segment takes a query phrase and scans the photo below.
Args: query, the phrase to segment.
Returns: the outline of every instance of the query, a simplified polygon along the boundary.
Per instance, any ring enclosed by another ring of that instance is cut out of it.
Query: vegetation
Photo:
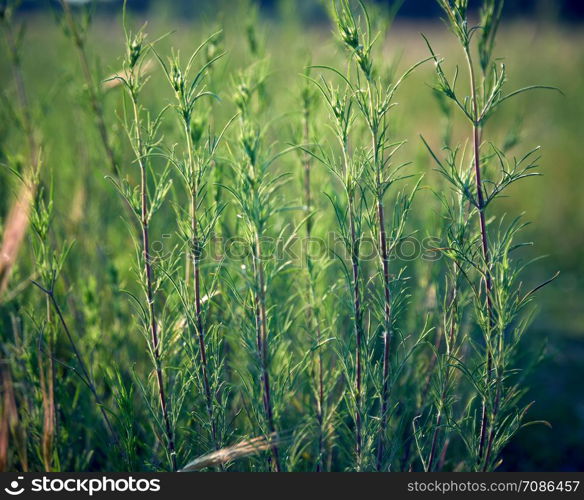
[[[534,420],[529,395],[530,368],[537,367],[543,342],[526,339],[534,312],[532,302],[554,278],[526,242],[533,234],[521,215],[526,179],[538,175],[539,149],[522,148],[529,129],[514,117],[516,103],[550,87],[510,85],[505,64],[497,58],[510,47],[497,43],[503,0],[483,0],[480,11],[469,11],[468,0],[438,0],[452,40],[434,28],[418,39],[419,52],[401,57],[390,28],[400,2],[387,9],[351,0],[326,2],[335,37],[322,42],[328,28],[305,32],[290,9],[281,21],[263,22],[258,9],[243,2],[217,17],[218,30],[208,23],[169,33],[162,24],[141,25],[122,8],[119,34],[97,45],[93,38],[105,28],[93,5],[75,5],[63,0],[55,11],[56,24],[39,32],[60,44],[67,76],[51,84],[34,65],[39,50],[11,1],[0,6],[4,39],[0,136],[2,235],[0,262],[1,399],[0,470],[428,471],[449,470],[492,471],[505,466],[506,452]],[[449,46],[445,53],[436,49],[434,38]],[[538,98],[554,101],[556,94],[542,92]]]

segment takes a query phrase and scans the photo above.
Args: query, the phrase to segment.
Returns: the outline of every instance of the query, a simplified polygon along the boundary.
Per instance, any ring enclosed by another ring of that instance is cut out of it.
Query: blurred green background
[[[523,149],[542,145],[541,176],[515,186],[509,199],[496,209],[514,214],[523,212],[531,223],[524,236],[535,245],[527,251],[534,256],[546,255],[524,278],[533,286],[560,272],[560,277],[538,294],[538,313],[528,333],[533,346],[547,344],[546,354],[539,368],[529,377],[529,399],[536,401],[530,413],[531,420],[547,420],[552,428],[540,425],[522,429],[505,454],[504,470],[584,470],[584,274],[584,181],[582,157],[584,134],[584,27],[577,22],[580,10],[576,1],[571,6],[557,2],[514,3],[504,21],[496,49],[509,69],[509,89],[537,83],[559,87],[563,94],[535,90],[512,101],[488,128],[486,134],[501,140],[521,122]],[[75,217],[73,205],[83,203],[111,224],[112,240],[112,247],[127,248],[127,230],[116,211],[102,205],[103,199],[84,198],[82,202],[74,198],[91,194],[80,189],[79,171],[102,189],[106,189],[103,173],[86,165],[96,165],[99,152],[87,150],[84,145],[96,139],[82,91],[82,82],[74,49],[63,34],[51,4],[41,6],[25,2],[22,14],[27,26],[23,63],[29,92],[38,108],[39,126],[43,132],[46,161],[54,173],[55,185],[71,187],[56,189],[57,211],[62,216]],[[291,1],[266,2],[260,13],[265,52],[271,61],[270,86],[281,89],[274,114],[298,111],[297,93],[307,52],[314,63],[328,63],[338,52],[320,2],[306,0],[297,4]],[[242,66],[238,53],[249,5],[239,2],[150,2],[130,2],[136,23],[148,19],[148,31],[154,38],[173,30],[168,39],[187,53],[220,24],[225,28],[225,45],[229,52],[221,68]],[[441,136],[441,115],[428,85],[433,81],[433,70],[429,65],[421,67],[399,92],[395,126],[396,135],[409,141],[403,156],[414,161],[415,169],[426,172],[425,185],[440,182],[418,137],[422,133],[431,143],[438,144]],[[403,69],[428,55],[420,32],[426,34],[451,71],[461,59],[455,40],[439,20],[432,2],[407,1],[385,43],[388,62],[393,61]],[[119,1],[97,6],[89,33],[94,62],[103,78],[117,70],[123,48]],[[162,76],[155,71],[147,88],[147,98],[159,107],[169,99],[166,89],[161,99]],[[10,117],[4,113],[0,121],[3,155],[9,155],[16,140],[9,124]],[[12,190],[8,175],[1,173],[0,209],[4,215],[10,204]],[[4,51],[0,61],[0,86],[7,89],[13,84]],[[418,210],[435,209],[435,201],[428,189],[417,200]],[[116,122],[113,111],[121,95],[113,91],[107,97],[112,124]],[[457,121],[454,134],[463,140],[468,131]]]

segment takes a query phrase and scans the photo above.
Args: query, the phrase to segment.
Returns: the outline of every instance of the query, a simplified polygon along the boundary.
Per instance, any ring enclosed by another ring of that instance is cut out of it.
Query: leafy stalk
[[[332,151],[328,152],[321,144],[314,156],[327,167],[341,183],[347,206],[342,206],[337,200],[330,198],[334,208],[338,224],[349,261],[349,270],[342,261],[345,270],[348,287],[351,296],[352,318],[351,328],[355,345],[354,372],[351,393],[353,405],[355,459],[357,471],[363,467],[363,401],[364,355],[365,341],[364,337],[361,282],[362,213],[365,201],[363,190],[360,184],[364,174],[365,161],[361,152],[352,154],[349,150],[349,138],[353,117],[352,113],[354,104],[353,90],[350,82],[334,68],[322,66],[314,67],[330,70],[342,79],[345,90],[340,90],[335,88],[323,78],[319,81],[313,80],[320,92],[330,112],[336,141],[340,150],[339,155]]]
[[[484,338],[484,360],[481,364],[482,379],[478,380],[459,362],[458,367],[467,374],[479,390],[482,404],[476,447],[473,451],[473,467],[478,470],[490,470],[497,466],[494,457],[495,440],[499,451],[516,430],[528,408],[518,409],[518,398],[524,389],[510,384],[511,370],[509,364],[527,324],[527,317],[520,314],[528,302],[520,294],[516,279],[521,267],[511,265],[510,252],[522,246],[511,243],[523,226],[517,217],[505,228],[502,217],[495,235],[489,235],[487,225],[487,209],[512,184],[521,179],[532,176],[537,160],[533,155],[537,148],[518,159],[508,160],[504,152],[491,143],[490,153],[485,153],[482,142],[482,132],[486,122],[504,101],[527,90],[546,87],[535,86],[504,94],[503,89],[506,82],[506,67],[492,62],[495,37],[502,11],[502,0],[484,0],[481,12],[480,26],[471,26],[468,19],[468,0],[438,0],[463,50],[469,75],[470,95],[464,98],[459,97],[456,87],[457,71],[452,81],[446,77],[442,64],[427,41],[435,66],[438,84],[434,89],[456,104],[471,125],[472,159],[470,169],[463,168],[464,150],[459,164],[459,148],[450,151],[446,159],[442,160],[430,149],[431,154],[438,165],[438,169],[469,206],[471,215],[476,214],[478,219],[477,240],[480,248],[480,257],[474,252],[472,236],[455,244],[447,251],[461,270],[468,265],[478,273],[482,285],[476,288],[468,274],[464,274],[475,300],[475,316]],[[472,54],[473,35],[482,31],[478,44],[482,75],[480,83]],[[500,179],[490,179],[485,175],[493,169],[500,170]]]
[[[315,296],[315,283],[316,279],[314,265],[309,246],[311,241],[314,221],[313,204],[313,197],[311,181],[311,174],[313,158],[308,151],[302,151],[304,210],[306,221],[306,262],[308,274],[307,291],[307,325],[314,332],[315,358],[315,411],[317,423],[318,442],[316,472],[324,471],[325,445],[325,390],[323,366],[323,355],[321,346],[322,338],[322,332],[318,309]],[[310,143],[312,135],[313,112],[316,102],[314,89],[308,80],[304,84],[301,91],[302,109],[302,135],[303,143],[307,148]],[[307,66],[305,76],[310,76],[310,68]]]
[[[276,198],[278,190],[286,179],[285,175],[273,177],[269,175],[269,169],[277,159],[294,148],[288,148],[270,157],[264,150],[262,132],[252,118],[250,111],[252,95],[259,89],[256,77],[249,75],[242,75],[242,80],[236,89],[234,99],[239,111],[239,130],[238,145],[239,153],[233,159],[237,181],[236,189],[228,188],[237,203],[244,224],[243,229],[253,271],[249,280],[251,302],[248,306],[253,316],[253,327],[255,335],[255,351],[260,373],[260,388],[263,413],[267,434],[271,435],[277,432],[274,395],[271,385],[270,366],[271,360],[270,339],[276,332],[269,332],[268,283],[286,264],[268,272],[269,257],[264,254],[264,242],[268,236],[269,223],[277,211]],[[282,471],[279,446],[275,444],[271,449],[271,467],[274,472]]]
[[[138,220],[141,236],[141,263],[143,270],[143,285],[146,304],[146,321],[150,339],[150,346],[155,368],[158,397],[162,418],[167,450],[172,470],[177,471],[177,462],[174,435],[169,413],[162,363],[162,352],[155,303],[155,290],[153,264],[150,239],[150,222],[153,215],[159,207],[170,187],[170,183],[165,180],[165,174],[159,179],[152,200],[150,196],[148,184],[149,172],[147,163],[156,142],[154,138],[160,122],[160,115],[153,122],[146,116],[146,138],[141,130],[144,125],[141,115],[139,98],[144,82],[141,67],[145,55],[150,47],[146,44],[144,32],[140,31],[133,36],[126,30],[127,53],[124,76],[118,75],[114,78],[121,80],[130,97],[132,117],[132,127],[127,130],[139,169],[139,182],[137,199],[126,183],[116,183],[117,188],[133,210]]]
[[[355,17],[348,0],[342,0],[339,5],[335,2],[335,19],[339,37],[351,55],[357,70],[357,81],[354,88],[355,101],[363,116],[370,139],[369,159],[370,167],[367,178],[375,209],[375,230],[377,237],[382,294],[382,333],[383,345],[381,387],[379,417],[380,424],[377,440],[377,469],[382,470],[385,454],[385,445],[388,420],[390,383],[392,326],[393,322],[390,259],[390,245],[386,221],[385,198],[391,186],[400,179],[399,172],[402,166],[392,168],[391,159],[404,143],[390,144],[388,116],[390,110],[394,107],[393,98],[397,90],[405,79],[420,63],[413,66],[396,81],[385,85],[379,74],[381,69],[374,63],[373,47],[377,36],[371,32],[371,23],[367,9],[363,3],[359,2],[365,20],[363,24]],[[394,241],[400,240],[407,211],[403,213],[397,213],[399,222],[392,235]]]
[[[184,134],[187,154],[186,165],[176,162],[186,185],[189,202],[187,229],[185,234],[192,264],[192,282],[195,311],[195,326],[199,347],[200,364],[206,408],[209,420],[212,444],[217,451],[220,447],[216,417],[214,413],[215,400],[210,381],[206,334],[201,283],[201,259],[204,247],[216,219],[212,219],[208,227],[203,226],[201,214],[201,202],[204,195],[205,178],[215,157],[218,141],[213,137],[209,137],[208,144],[196,147],[193,140],[192,120],[196,104],[201,98],[214,95],[204,89],[203,81],[209,68],[222,54],[216,55],[205,63],[190,80],[190,74],[193,62],[202,49],[217,35],[215,34],[200,45],[190,58],[186,67],[182,69],[178,55],[174,56],[169,65],[160,60],[164,71],[174,91],[177,102],[176,109],[179,116]]]

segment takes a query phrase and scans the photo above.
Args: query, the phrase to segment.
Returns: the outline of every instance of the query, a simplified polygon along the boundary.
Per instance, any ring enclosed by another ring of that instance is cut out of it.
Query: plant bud
[[[171,71],[171,77],[172,85],[175,91],[180,94],[184,94],[184,84],[185,86],[184,78],[180,69],[176,63],[173,63]]]
[[[134,68],[136,65],[142,53],[144,37],[140,32],[132,41],[129,48],[129,62],[130,68]]]

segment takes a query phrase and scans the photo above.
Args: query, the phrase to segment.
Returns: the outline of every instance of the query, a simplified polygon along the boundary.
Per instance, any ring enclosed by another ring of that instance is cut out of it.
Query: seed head
[[[357,50],[360,45],[359,32],[358,27],[350,7],[346,0],[341,0],[339,7],[335,1],[335,9],[336,15],[335,17],[338,30],[341,41],[353,50]]]
[[[361,47],[355,51],[355,55],[357,63],[367,78],[370,78],[372,74],[372,60],[370,56],[370,50],[365,50]]]
[[[171,77],[172,85],[175,91],[180,95],[184,95],[185,83],[184,77],[180,68],[176,62],[173,62],[171,70]]]
[[[245,81],[242,81],[236,88],[234,94],[233,100],[239,111],[243,113],[247,109],[248,105],[251,95],[251,90]]]
[[[129,65],[132,70],[135,67],[141,56],[143,52],[143,47],[145,36],[142,32],[139,32],[130,43],[128,50]]]
[[[252,127],[250,126],[242,130],[241,137],[241,143],[245,154],[248,160],[250,167],[250,172],[257,161],[259,145],[259,139],[257,131]]]
[[[354,50],[358,50],[360,47],[359,34],[357,29],[353,24],[353,26],[345,24],[339,23],[339,28],[342,41],[349,47]]]

